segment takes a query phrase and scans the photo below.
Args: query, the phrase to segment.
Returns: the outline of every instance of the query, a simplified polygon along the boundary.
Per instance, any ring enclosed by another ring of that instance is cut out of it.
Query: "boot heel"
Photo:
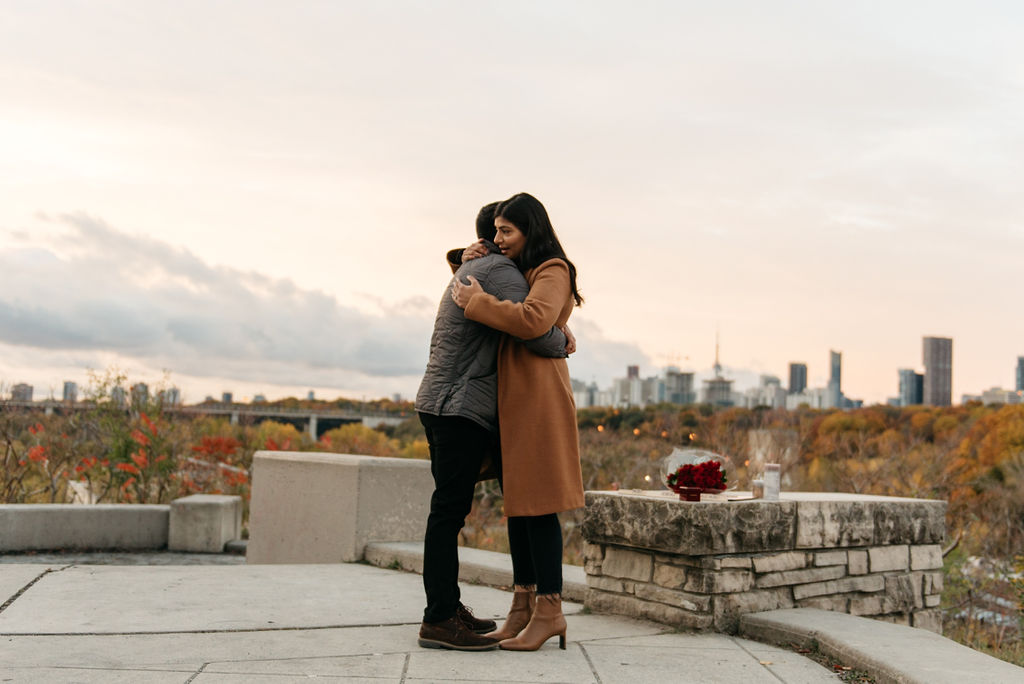
[[[559,648],[562,650],[566,650],[566,635],[564,631],[563,633],[559,634]]]

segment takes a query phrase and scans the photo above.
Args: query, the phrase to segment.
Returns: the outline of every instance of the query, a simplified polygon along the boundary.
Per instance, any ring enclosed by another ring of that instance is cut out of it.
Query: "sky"
[[[721,363],[740,390],[767,372],[788,381],[788,363],[806,362],[811,386],[826,385],[830,349],[843,352],[843,393],[872,404],[897,394],[897,368],[922,369],[922,336],[953,337],[953,398],[1013,385],[1017,356],[1024,356],[1024,269],[1024,6],[1013,2],[759,2],[450,1],[276,2],[6,0],[0,14],[0,385],[29,382],[39,398],[114,367],[135,380],[178,385],[189,402],[211,394],[344,397],[414,396],[424,369],[434,313],[451,275],[443,254],[472,240],[478,207],[526,190],[545,203],[587,301],[570,319],[580,349],[568,362],[573,377],[605,387],[636,363],[645,377],[672,363],[706,378],[714,361],[717,334]]]

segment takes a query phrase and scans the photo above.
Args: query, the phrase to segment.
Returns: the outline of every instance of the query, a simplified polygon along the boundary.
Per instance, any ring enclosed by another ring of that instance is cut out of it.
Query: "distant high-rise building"
[[[122,408],[126,406],[126,393],[123,387],[119,386],[114,386],[111,391],[111,399],[114,404]]]
[[[311,401],[315,400],[315,394],[314,390],[309,390],[307,394],[307,401]]]
[[[266,403],[266,399],[265,395],[261,394],[256,394],[253,398],[253,403],[259,404],[260,403]]]
[[[923,388],[923,404],[937,406],[951,406],[952,386],[952,338],[923,337],[923,363],[925,368]]]
[[[918,405],[923,403],[923,389],[924,375],[917,373],[912,369],[901,369],[898,371],[899,377],[899,406],[905,406]]]
[[[63,401],[67,403],[75,403],[77,400],[77,383],[70,381],[65,381],[63,384]]]
[[[221,402],[227,404],[233,403],[233,394],[230,392],[222,392]]]
[[[665,371],[664,386],[664,394],[663,401],[671,403],[684,405],[694,403],[696,398],[693,386],[694,380],[694,372],[684,372],[675,367],[670,367]]]
[[[1021,403],[1021,398],[1015,390],[1007,390],[999,388],[992,388],[982,393],[980,398],[981,402],[987,405],[996,404],[1016,404]]]
[[[732,390],[732,385],[733,381],[719,376],[712,379],[704,380],[703,397],[703,402],[717,406],[729,407],[733,405]]]
[[[31,402],[33,394],[33,386],[24,383],[20,383],[13,386],[11,392],[11,397],[12,401],[21,402]]]
[[[639,365],[631,365],[627,367],[627,379],[639,379]]]
[[[744,404],[747,408],[768,407],[777,409],[785,408],[787,393],[782,389],[780,379],[772,375],[761,375],[759,387],[749,389],[743,394]]]
[[[708,380],[703,380],[704,384],[702,402],[718,406],[728,407],[734,405],[732,390],[732,380],[725,379],[722,375],[723,368],[720,362],[719,355],[719,343],[718,334],[716,331],[716,341],[715,360],[713,368],[716,377]]]
[[[788,394],[798,394],[803,392],[807,387],[807,367],[806,363],[789,363],[789,379]]]
[[[1015,390],[1020,391],[1024,391],[1024,356],[1022,356],[1017,359],[1016,375]]]
[[[832,407],[838,408],[842,408],[841,371],[841,352],[830,350],[830,377],[828,385],[830,403]]]
[[[130,389],[131,400],[134,407],[145,407],[149,400],[149,389],[147,383],[138,383],[131,386]]]
[[[827,388],[808,388],[799,393],[787,395],[785,405],[786,409],[791,410],[795,410],[804,405],[812,409],[822,409],[831,408],[828,404],[829,398]]]
[[[158,392],[158,401],[164,406],[177,406],[180,402],[180,390],[176,387],[170,387],[172,388],[165,389]]]

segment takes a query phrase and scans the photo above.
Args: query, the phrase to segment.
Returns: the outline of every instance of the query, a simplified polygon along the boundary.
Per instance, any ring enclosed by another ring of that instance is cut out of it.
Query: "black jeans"
[[[537,516],[519,516],[507,518],[507,529],[513,569],[513,580],[515,585],[524,586],[536,585],[538,594],[560,594],[562,590],[562,565],[563,543],[560,522],[556,513]],[[503,486],[500,464],[499,462],[498,475],[499,485]]]
[[[507,522],[510,552],[512,559],[514,584],[522,586],[536,585],[538,594],[560,594],[562,590],[562,539],[560,523],[556,513],[534,516],[508,517]]]
[[[423,580],[427,601],[423,621],[429,623],[441,622],[454,616],[460,600],[458,581],[459,564],[458,553],[458,535],[472,506],[475,486],[485,454],[494,452],[497,442],[496,435],[473,421],[462,417],[438,416],[420,413],[420,419],[425,429],[430,451],[431,467],[435,488],[431,498],[424,543]]]

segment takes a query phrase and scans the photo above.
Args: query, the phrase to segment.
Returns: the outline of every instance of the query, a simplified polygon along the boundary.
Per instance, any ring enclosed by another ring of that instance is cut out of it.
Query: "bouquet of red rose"
[[[724,490],[726,486],[726,477],[719,462],[711,460],[695,464],[686,464],[681,466],[673,473],[668,474],[666,478],[668,487],[678,493],[682,487],[695,487],[704,490]]]

